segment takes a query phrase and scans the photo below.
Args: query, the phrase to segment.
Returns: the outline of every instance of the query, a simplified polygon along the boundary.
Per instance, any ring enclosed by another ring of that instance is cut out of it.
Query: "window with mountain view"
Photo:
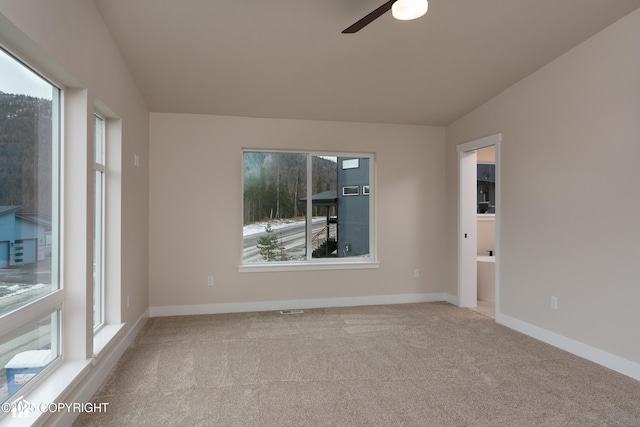
[[[330,153],[243,151],[243,229],[242,264],[285,262],[291,263],[371,260],[372,206],[371,178],[373,174],[373,156],[365,154],[350,155]]]
[[[58,277],[58,158],[59,106],[60,90],[9,54],[0,49],[0,164],[0,338],[0,401],[5,401],[60,355],[59,345],[60,311],[62,300]]]

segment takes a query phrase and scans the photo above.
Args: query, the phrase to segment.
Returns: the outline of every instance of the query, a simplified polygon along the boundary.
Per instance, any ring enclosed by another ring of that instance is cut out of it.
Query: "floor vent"
[[[284,315],[299,314],[303,314],[304,312],[303,310],[299,309],[294,309],[290,310],[282,310],[281,309],[280,314]]]

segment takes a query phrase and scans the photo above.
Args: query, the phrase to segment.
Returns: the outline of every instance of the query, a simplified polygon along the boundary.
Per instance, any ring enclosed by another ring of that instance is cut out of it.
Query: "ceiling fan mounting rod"
[[[428,0],[390,0],[385,3],[349,27],[342,31],[342,33],[353,33],[357,32],[390,10],[392,10],[393,17],[400,20],[412,20],[422,16],[428,11]]]
[[[391,10],[392,6],[397,0],[389,0],[384,4],[373,11],[341,32],[344,34],[349,34],[354,33],[360,30],[390,10]]]

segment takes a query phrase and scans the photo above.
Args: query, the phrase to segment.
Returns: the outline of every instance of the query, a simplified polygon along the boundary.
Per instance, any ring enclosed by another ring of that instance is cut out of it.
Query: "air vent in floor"
[[[299,314],[303,314],[304,312],[303,310],[299,309],[293,309],[289,310],[282,310],[281,309],[280,314],[284,315]]]

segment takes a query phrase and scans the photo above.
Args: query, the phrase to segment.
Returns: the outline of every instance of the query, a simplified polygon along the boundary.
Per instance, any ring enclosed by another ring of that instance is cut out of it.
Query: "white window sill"
[[[81,361],[64,362],[56,366],[51,366],[51,372],[44,374],[44,378],[38,382],[33,389],[27,391],[24,395],[18,392],[6,402],[13,402],[21,398],[30,404],[33,411],[15,417],[10,413],[4,414],[0,420],[0,426],[14,426],[19,427],[24,426],[41,425],[51,413],[51,408],[47,411],[48,405],[59,402],[65,399],[69,392],[79,385],[89,371],[91,365],[95,365],[111,346],[124,329],[124,324],[106,324],[94,336],[94,358]]]
[[[94,334],[93,347],[94,351],[92,364],[95,366],[101,357],[105,354],[111,343],[115,342],[115,339],[121,334],[124,329],[125,323],[119,324],[105,324],[98,332]]]
[[[291,263],[285,262],[262,263],[250,264],[245,264],[238,266],[238,271],[242,273],[251,272],[272,272],[297,271],[339,270],[366,269],[378,269],[380,264],[378,261],[348,261],[344,262],[320,262],[316,263],[310,262]]]
[[[47,410],[49,404],[59,402],[66,398],[69,392],[78,386],[90,369],[91,359],[81,361],[65,362],[56,367],[31,390],[22,395],[19,391],[6,402],[13,402],[23,396],[23,402],[29,402],[31,410],[27,411],[21,416],[14,416],[10,413],[5,413],[0,420],[0,426],[6,426],[17,427],[39,425],[43,424],[48,416],[52,415],[51,409]]]
[[[495,214],[477,214],[477,220],[480,221],[495,221]]]

